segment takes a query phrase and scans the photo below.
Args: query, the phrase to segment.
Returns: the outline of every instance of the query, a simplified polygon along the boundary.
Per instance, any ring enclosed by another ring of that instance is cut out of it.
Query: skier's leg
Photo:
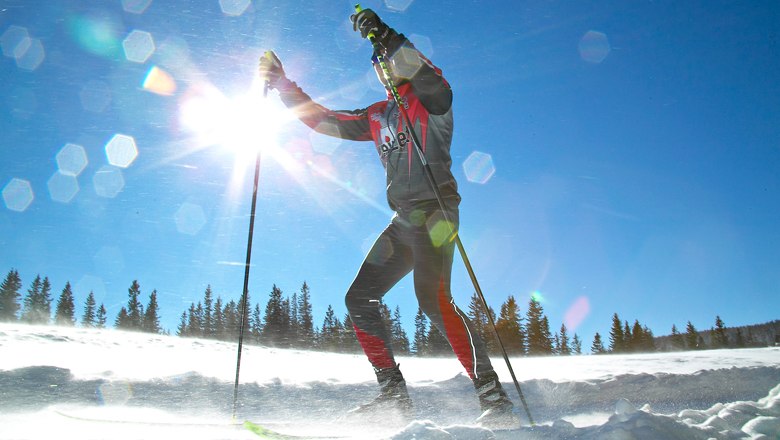
[[[416,229],[414,236],[414,276],[415,290],[420,307],[429,318],[434,326],[446,337],[457,357],[466,370],[469,377],[473,379],[483,372],[494,371],[481,337],[474,331],[469,318],[454,303],[451,293],[450,284],[455,244],[448,235],[449,227],[443,223],[443,216],[439,210],[426,213],[426,222]],[[457,207],[448,212],[449,219],[454,222],[453,228],[457,228],[458,216]]]
[[[418,233],[413,247],[415,262],[414,268],[415,280],[415,288],[420,306],[440,332],[446,336],[456,355],[466,370],[475,387],[483,413],[479,422],[496,427],[516,425],[516,417],[512,414],[513,404],[508,398],[491,364],[484,341],[474,330],[469,318],[455,304],[452,298],[450,284],[455,243],[450,238],[437,232],[447,228],[436,226],[443,219],[440,210],[428,215],[428,219]],[[457,229],[458,212],[448,212],[448,217],[456,223],[452,226]]]
[[[404,276],[412,269],[412,254],[410,249],[402,243],[398,226],[392,222],[379,237],[366,257],[346,296],[345,301],[359,342],[374,368],[381,393],[373,400],[350,411],[354,415],[371,418],[378,417],[385,422],[395,415],[387,413],[394,410],[403,420],[412,416],[412,405],[403,376],[394,359],[390,339],[380,313],[379,300]]]
[[[399,227],[392,221],[375,242],[365,259],[345,297],[345,303],[354,326],[357,338],[369,360],[377,371],[396,367],[390,340],[380,314],[379,301],[397,282],[410,272],[412,265],[412,254],[410,249],[401,242]]]

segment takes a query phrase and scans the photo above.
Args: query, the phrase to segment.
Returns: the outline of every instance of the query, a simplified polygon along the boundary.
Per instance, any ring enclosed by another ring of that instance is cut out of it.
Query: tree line
[[[246,343],[286,348],[307,349],[340,352],[360,352],[349,314],[338,317],[330,304],[321,323],[316,323],[312,311],[310,287],[304,282],[300,289],[290,296],[274,285],[265,300],[252,304],[249,296],[245,308],[242,299],[225,301],[219,296],[215,297],[210,285],[206,287],[203,298],[183,311],[175,333],[179,336],[231,341],[237,340],[241,327],[241,312],[245,313],[244,335]],[[573,355],[583,353],[582,340],[575,332],[572,336],[564,322],[553,332],[541,303],[534,296],[529,300],[524,314],[514,296],[508,296],[496,314],[492,307],[485,310],[478,296],[473,294],[466,313],[473,323],[473,330],[481,336],[491,354],[500,354],[497,333],[509,356]],[[25,323],[106,328],[108,321],[105,305],[96,303],[94,293],[90,292],[80,313],[76,310],[71,284],[67,282],[55,302],[52,296],[52,285],[47,277],[36,276],[23,297],[21,290],[23,284],[17,270],[11,269],[0,286],[0,322],[20,321]],[[728,331],[719,315],[710,331],[699,332],[689,320],[683,334],[673,324],[670,336],[656,338],[651,330],[637,320],[631,325],[614,313],[607,342],[596,332],[589,351],[594,354],[643,352],[753,346],[758,345],[750,332],[744,336],[739,329]],[[451,350],[446,339],[418,307],[414,320],[414,335],[409,336],[402,325],[401,310],[380,302],[380,313],[396,354],[402,355],[433,356],[450,354]],[[156,290],[151,291],[144,306],[140,284],[135,279],[128,288],[127,301],[113,321],[113,328],[154,333],[169,333],[161,327]]]

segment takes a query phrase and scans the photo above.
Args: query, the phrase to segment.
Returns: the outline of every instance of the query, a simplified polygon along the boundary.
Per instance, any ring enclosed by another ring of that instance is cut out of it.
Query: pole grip
[[[361,6],[360,4],[355,4],[355,11],[356,15],[363,11],[364,10]],[[372,43],[372,45],[375,38],[375,34],[373,32],[369,32],[367,35],[367,37]]]

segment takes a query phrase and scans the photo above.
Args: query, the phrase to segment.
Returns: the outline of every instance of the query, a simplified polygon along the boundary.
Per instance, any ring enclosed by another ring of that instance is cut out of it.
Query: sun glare
[[[281,128],[289,119],[289,112],[280,110],[272,101],[263,97],[261,87],[254,86],[247,92],[236,96],[228,97],[214,87],[205,87],[188,95],[180,106],[180,123],[193,134],[197,145],[201,147],[218,146],[232,151],[242,158],[253,156],[258,152],[277,148],[277,136]]]

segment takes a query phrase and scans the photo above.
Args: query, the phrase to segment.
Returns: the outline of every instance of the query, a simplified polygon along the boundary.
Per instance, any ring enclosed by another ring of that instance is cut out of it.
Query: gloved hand
[[[274,52],[269,50],[260,58],[259,65],[259,71],[260,77],[268,82],[270,88],[276,89],[279,80],[285,77],[285,73],[281,62]]]
[[[350,18],[353,24],[353,29],[360,32],[362,38],[366,38],[372,32],[377,38],[382,38],[386,33],[388,26],[384,23],[381,20],[373,10],[369,9],[365,9],[351,16]]]

